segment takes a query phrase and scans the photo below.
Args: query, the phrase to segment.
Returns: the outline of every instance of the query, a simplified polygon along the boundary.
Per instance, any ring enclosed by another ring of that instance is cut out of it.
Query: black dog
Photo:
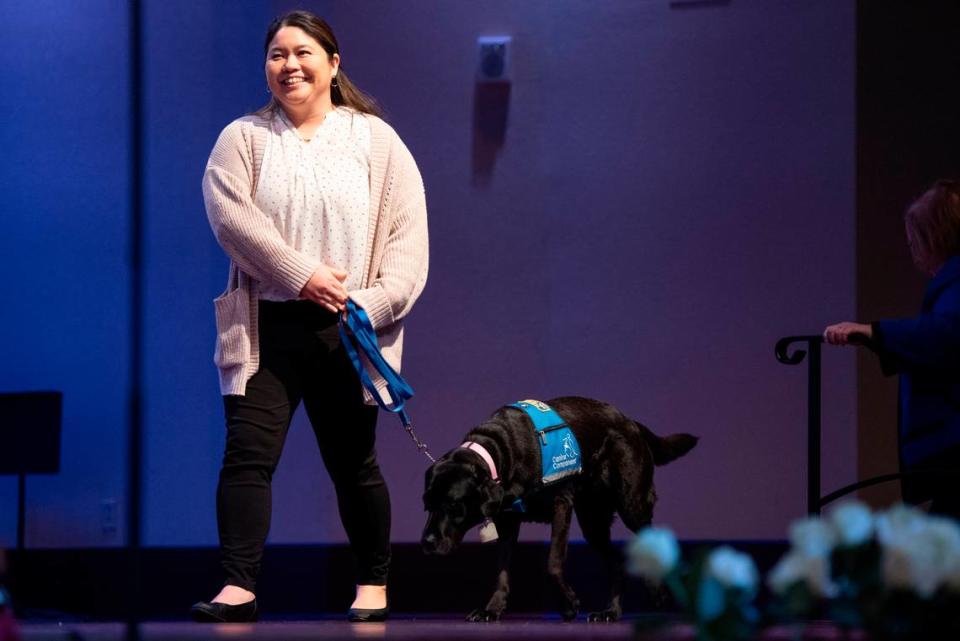
[[[500,479],[494,482],[489,465],[478,452],[462,447],[448,452],[427,470],[424,505],[429,514],[421,542],[427,554],[448,554],[459,544],[467,530],[491,518],[499,533],[499,572],[494,592],[485,607],[470,612],[467,621],[497,621],[505,609],[509,590],[508,564],[523,520],[553,524],[548,560],[548,573],[558,587],[564,601],[562,615],[566,621],[575,618],[579,609],[578,598],[562,576],[572,514],[574,510],[586,541],[604,557],[610,577],[610,601],[606,610],[589,615],[589,621],[615,621],[623,614],[620,601],[623,579],[623,560],[611,540],[610,530],[615,513],[634,532],[651,523],[656,496],[653,481],[654,466],[665,464],[685,454],[695,446],[698,438],[684,433],[661,438],[607,403],[580,397],[563,397],[546,401],[571,428],[581,448],[582,472],[548,485],[541,484],[541,453],[533,423],[523,410],[512,407],[500,408],[492,417],[469,432],[463,441],[476,443],[489,453]],[[511,508],[518,497],[526,505],[523,512]]]

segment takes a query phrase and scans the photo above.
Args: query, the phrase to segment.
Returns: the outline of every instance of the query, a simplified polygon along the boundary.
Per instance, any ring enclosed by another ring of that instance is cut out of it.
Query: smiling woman
[[[231,260],[227,290],[214,301],[218,336],[214,360],[219,369],[226,419],[226,446],[217,492],[217,517],[225,585],[215,598],[193,605],[193,619],[206,622],[251,621],[258,617],[255,587],[271,516],[271,482],[293,414],[302,400],[336,491],[340,516],[358,563],[357,595],[348,615],[354,621],[383,621],[388,615],[386,585],[390,559],[390,500],[375,454],[376,403],[364,389],[339,339],[338,320],[349,298],[369,316],[389,365],[399,372],[404,319],[424,287],[428,263],[426,211],[422,180],[414,160],[393,129],[381,119],[375,102],[356,88],[342,71],[339,45],[328,24],[313,14],[300,11],[284,15],[270,24],[265,41],[265,73],[272,101],[257,113],[235,120],[223,130],[209,158],[203,181],[206,210],[214,235]],[[369,373],[381,390],[386,384],[378,372]]]
[[[309,118],[311,114],[328,112],[335,106],[346,106],[360,112],[382,117],[382,113],[375,100],[355,87],[340,67],[339,45],[331,28],[326,22],[312,14],[297,11],[290,13],[275,21],[268,30],[264,45],[266,78],[272,97],[270,103],[257,113],[267,115],[281,105],[292,119]]]
[[[313,38],[297,27],[282,27],[276,34],[269,46],[266,62],[266,75],[270,89],[288,112],[309,109],[322,109],[329,106],[332,102],[329,95],[331,82],[336,76],[340,61],[339,54],[328,55]]]

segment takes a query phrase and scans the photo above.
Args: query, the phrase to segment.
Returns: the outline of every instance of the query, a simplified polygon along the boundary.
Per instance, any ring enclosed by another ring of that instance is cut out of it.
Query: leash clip
[[[414,430],[412,424],[407,417],[405,413],[401,411],[400,416],[403,426],[412,439],[417,449],[425,455],[429,459],[431,463],[435,463],[435,459],[431,454],[426,444],[419,439]]]

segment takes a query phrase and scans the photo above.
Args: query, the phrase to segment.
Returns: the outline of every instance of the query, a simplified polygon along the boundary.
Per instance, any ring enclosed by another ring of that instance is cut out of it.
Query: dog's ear
[[[481,512],[483,516],[489,518],[494,516],[500,512],[504,494],[503,488],[498,484],[490,480],[482,489],[483,499],[481,506]]]

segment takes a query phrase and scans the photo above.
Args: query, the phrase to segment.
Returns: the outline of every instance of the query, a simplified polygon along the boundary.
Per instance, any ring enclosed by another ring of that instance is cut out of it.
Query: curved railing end
[[[775,346],[775,354],[778,361],[785,364],[794,365],[801,363],[808,352],[802,349],[797,349],[791,354],[787,353],[791,344],[799,342],[805,342],[809,345],[822,343],[824,338],[820,335],[803,335],[801,336],[790,336],[784,337],[778,340]]]

